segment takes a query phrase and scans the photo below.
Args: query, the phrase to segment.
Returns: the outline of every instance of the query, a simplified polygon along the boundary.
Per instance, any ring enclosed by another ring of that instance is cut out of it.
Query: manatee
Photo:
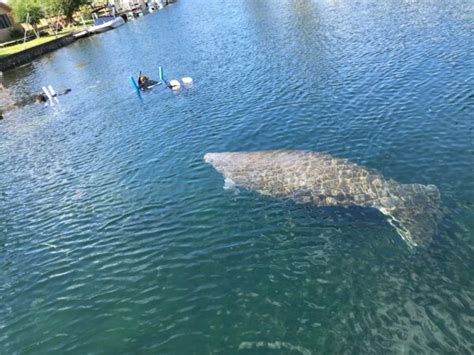
[[[224,176],[226,183],[276,198],[292,199],[297,202],[314,204],[319,207],[336,206],[357,206],[377,209],[387,217],[389,223],[393,226],[404,241],[411,247],[428,245],[437,231],[437,224],[440,213],[439,207],[440,193],[435,185],[403,184],[384,177],[381,173],[356,164],[346,159],[340,159],[324,153],[305,151],[279,151],[234,152],[206,153],[203,159]]]

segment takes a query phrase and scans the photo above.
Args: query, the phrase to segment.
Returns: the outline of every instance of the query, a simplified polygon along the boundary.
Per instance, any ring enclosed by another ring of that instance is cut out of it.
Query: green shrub
[[[14,15],[18,22],[26,23],[27,22],[33,26],[39,23],[39,22],[44,16],[44,12],[41,5],[37,1],[33,0],[11,0],[9,4],[13,10]]]
[[[11,39],[18,39],[23,37],[24,35],[24,30],[19,28],[14,28],[9,30]]]

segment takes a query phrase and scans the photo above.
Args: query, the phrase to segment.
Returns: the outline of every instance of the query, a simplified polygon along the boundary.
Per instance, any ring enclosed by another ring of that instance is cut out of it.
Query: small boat
[[[92,33],[87,30],[84,30],[76,32],[73,33],[73,37],[77,39],[78,38],[86,37],[87,36],[91,34]]]
[[[116,17],[113,22],[112,25],[113,28],[116,28],[122,26],[124,23],[125,25],[125,20],[121,17]]]
[[[105,17],[100,17],[94,20],[95,25],[89,28],[88,31],[94,33],[99,33],[107,31],[120,26],[124,24],[125,22],[123,18],[121,17],[114,17],[109,16]]]

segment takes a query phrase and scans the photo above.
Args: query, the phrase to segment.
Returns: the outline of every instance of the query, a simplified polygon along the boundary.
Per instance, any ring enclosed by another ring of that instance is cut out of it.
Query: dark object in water
[[[140,89],[144,91],[150,89],[155,86],[158,82],[150,79],[140,71],[140,73],[137,82],[139,90]]]
[[[34,98],[36,103],[45,103],[49,100],[48,99],[47,95],[43,92],[39,92]],[[52,97],[56,97],[65,95],[72,91],[70,88],[68,88],[61,93],[57,93],[52,96]]]
[[[61,93],[56,95],[56,96],[60,96],[65,95],[72,91],[70,88],[66,89],[65,91]]]
[[[158,82],[153,80],[147,79],[145,81],[140,84],[140,89],[143,90],[148,90],[152,88],[156,85],[158,84]]]
[[[441,196],[435,185],[403,184],[384,177],[377,172],[355,164],[346,159],[340,159],[323,153],[303,151],[262,151],[260,152],[238,152],[208,153],[203,157],[206,162],[212,164],[217,171],[224,175],[227,184],[239,186],[276,198],[289,198],[301,203],[311,203],[317,206],[356,206],[374,208],[383,213],[402,238],[411,246],[428,245],[437,230],[437,223],[440,216],[439,201]]]
[[[48,100],[47,96],[43,93],[42,92],[38,93],[35,97],[35,101],[38,103],[46,103]]]

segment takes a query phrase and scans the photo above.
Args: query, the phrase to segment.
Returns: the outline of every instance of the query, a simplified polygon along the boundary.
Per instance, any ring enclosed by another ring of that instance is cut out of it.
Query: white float
[[[55,91],[51,85],[48,85],[47,89],[48,88],[51,95],[53,97],[57,96],[57,95]]]
[[[55,104],[53,102],[53,98],[51,94],[46,86],[43,86],[42,89],[43,91],[46,95],[48,99],[51,104]]]
[[[173,90],[179,90],[181,86],[180,82],[177,80],[170,80],[169,84]]]
[[[180,80],[182,81],[184,85],[191,85],[193,83],[193,79],[190,77],[184,77]]]

